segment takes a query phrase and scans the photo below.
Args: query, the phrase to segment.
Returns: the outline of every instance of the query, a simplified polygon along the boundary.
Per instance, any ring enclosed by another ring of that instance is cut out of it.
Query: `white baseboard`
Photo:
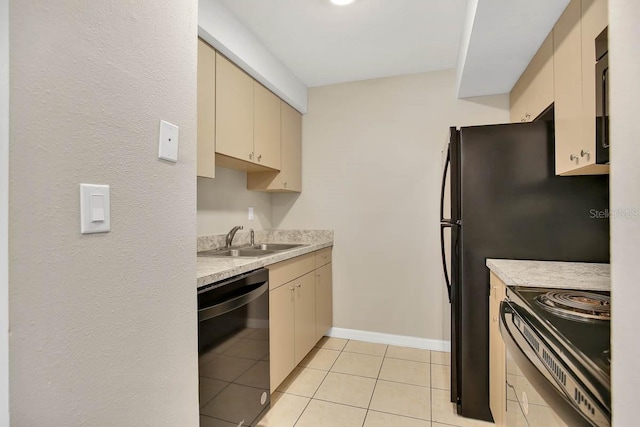
[[[430,339],[407,336],[389,334],[342,328],[338,328],[332,327],[326,335],[332,337],[356,340],[383,344],[407,347],[446,352],[451,352],[451,345],[449,341],[436,340]]]

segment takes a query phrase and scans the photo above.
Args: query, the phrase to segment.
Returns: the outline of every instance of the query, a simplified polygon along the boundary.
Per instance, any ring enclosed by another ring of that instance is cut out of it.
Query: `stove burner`
[[[563,290],[559,291],[551,291],[535,297],[536,302],[545,309],[561,317],[576,320],[588,321],[595,320],[610,320],[610,300],[609,296],[597,293],[568,290]]]

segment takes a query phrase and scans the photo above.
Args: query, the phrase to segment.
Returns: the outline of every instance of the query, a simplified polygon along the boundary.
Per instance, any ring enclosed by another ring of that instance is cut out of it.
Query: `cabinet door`
[[[298,362],[294,362],[294,323],[295,319],[294,306],[295,290],[292,282],[270,291],[269,297],[270,345],[270,375],[271,393],[275,390],[289,374]]]
[[[294,354],[296,366],[303,359],[316,343],[315,316],[315,276],[313,272],[310,272],[292,282],[294,287],[295,299],[295,340]]]
[[[608,0],[582,0],[582,19],[581,23],[582,41],[582,84],[583,88],[582,101],[583,129],[583,138],[581,151],[590,153],[580,160],[580,166],[595,165],[596,157],[596,127],[595,123],[596,111],[596,88],[595,65],[596,61],[595,50],[595,38],[607,27],[608,17]]]
[[[215,178],[215,116],[216,76],[215,72],[216,62],[216,55],[215,50],[201,39],[198,39],[197,91],[197,176]]]
[[[332,264],[330,263],[324,265],[316,270],[316,342],[321,339],[324,335],[332,326],[333,317],[332,282]]]
[[[572,0],[558,20],[554,29],[554,54],[555,128],[556,160],[556,174],[564,174],[580,166],[580,148],[583,142],[582,99],[581,25],[580,27],[581,7],[581,0]]]
[[[301,114],[284,102],[280,100],[281,110],[281,159],[280,172],[261,172],[249,173],[247,177],[247,189],[251,190],[277,192],[301,192],[301,158],[302,136],[302,118]]]
[[[302,148],[302,115],[292,107],[281,101],[282,137],[282,178],[282,188],[288,191],[301,192],[301,164],[302,160],[301,156]]]
[[[217,53],[216,60],[216,153],[246,161],[253,161],[253,79],[223,56]]]
[[[257,82],[254,82],[254,162],[275,169],[280,169],[281,165],[281,122],[280,99],[267,89]]]
[[[553,71],[553,31],[547,37],[514,87],[510,94],[510,100],[511,104],[510,115],[512,122],[531,122],[545,110],[554,102]]]
[[[503,283],[491,272],[491,288],[489,298],[489,310],[490,316],[489,321],[490,373],[489,371],[490,385],[490,407],[496,426],[505,426],[506,420],[506,349],[499,330],[499,320],[500,302],[505,298],[505,288]]]

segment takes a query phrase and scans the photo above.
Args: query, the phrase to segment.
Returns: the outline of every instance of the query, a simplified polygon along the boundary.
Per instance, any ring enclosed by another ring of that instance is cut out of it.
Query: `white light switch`
[[[249,207],[248,210],[248,220],[254,220],[254,209],[253,207]]]
[[[162,120],[160,122],[159,151],[158,158],[176,163],[178,159],[178,143],[179,127]]]
[[[110,189],[108,185],[80,184],[81,234],[101,233],[110,231]]]

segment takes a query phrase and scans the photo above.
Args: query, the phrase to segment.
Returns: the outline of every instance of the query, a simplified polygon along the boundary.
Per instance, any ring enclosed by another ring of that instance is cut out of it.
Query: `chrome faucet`
[[[229,248],[232,246],[233,238],[234,238],[237,231],[243,229],[243,226],[234,226],[226,236],[226,247]]]
[[[252,229],[250,229],[250,245],[253,246],[255,245],[254,236],[255,238],[254,230]]]

